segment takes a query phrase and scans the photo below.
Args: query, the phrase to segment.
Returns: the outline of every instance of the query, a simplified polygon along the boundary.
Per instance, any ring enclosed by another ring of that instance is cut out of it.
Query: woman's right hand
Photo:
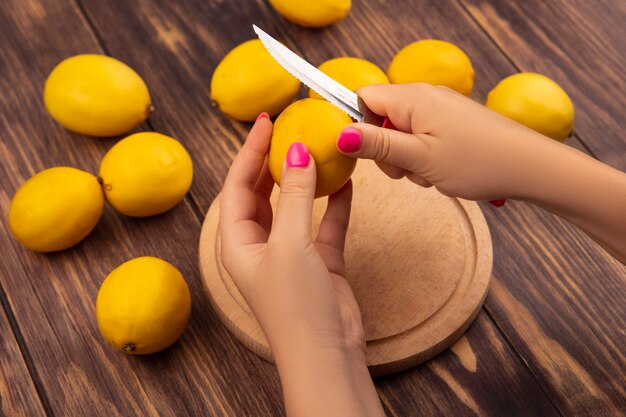
[[[599,161],[573,148],[557,142],[500,115],[466,97],[447,88],[420,84],[378,85],[361,88],[357,93],[373,112],[388,118],[400,131],[386,129],[364,123],[354,124],[343,130],[337,142],[338,149],[345,155],[375,160],[382,170],[393,179],[405,177],[422,186],[435,186],[442,194],[474,200],[492,200],[504,198],[527,200],[574,223],[621,262],[626,264],[626,223],[623,218],[626,211],[626,174]]]
[[[400,131],[395,131],[363,123],[353,124],[343,130],[337,144],[339,151],[348,156],[375,160],[386,174],[397,179],[406,176],[409,180],[426,187],[433,185],[443,194],[474,200],[490,200],[502,198],[524,198],[528,185],[521,165],[541,157],[543,148],[551,148],[562,145],[492,111],[470,99],[448,88],[418,83],[417,84],[368,86],[358,90],[358,94],[373,112],[388,117]]]

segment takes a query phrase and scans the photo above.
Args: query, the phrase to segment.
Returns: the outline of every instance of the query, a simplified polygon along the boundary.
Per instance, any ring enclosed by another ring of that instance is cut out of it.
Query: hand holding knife
[[[371,111],[359,96],[319,70],[277,41],[254,24],[253,29],[272,57],[291,74],[328,101],[346,113],[356,122],[373,124],[388,129],[398,130],[388,118],[378,115]],[[505,199],[489,201],[493,205],[500,208],[506,201]]]

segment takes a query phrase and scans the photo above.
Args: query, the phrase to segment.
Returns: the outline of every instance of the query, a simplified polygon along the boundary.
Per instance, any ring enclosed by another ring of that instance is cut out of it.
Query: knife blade
[[[356,94],[316,68],[305,60],[283,45],[257,26],[253,24],[253,29],[272,57],[291,74],[328,101],[346,113],[357,122],[364,122],[395,129],[387,119],[373,113]]]

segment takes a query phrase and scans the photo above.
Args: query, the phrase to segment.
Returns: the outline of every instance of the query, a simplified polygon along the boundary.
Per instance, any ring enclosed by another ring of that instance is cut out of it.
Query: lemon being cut
[[[344,18],[350,10],[351,6],[351,0],[269,0],[270,4],[283,16],[290,21],[299,25],[306,27],[324,27]]]
[[[139,75],[130,67],[118,60],[104,55],[87,54],[74,56],[64,60],[55,67],[47,78],[44,89],[44,102],[49,113],[56,121],[69,130],[87,135],[103,137],[120,135],[134,128],[146,119],[153,109],[147,86]]]
[[[326,61],[317,68],[350,90],[354,91],[366,85],[379,84],[388,84],[389,80],[384,72],[374,64],[366,60],[352,57],[340,57]],[[322,97],[313,90],[309,89],[309,97],[313,98],[322,99]]]
[[[112,271],[105,279],[98,293],[96,301],[96,313],[99,328],[104,339],[117,349],[129,354],[147,354],[156,352],[166,348],[175,342],[181,335],[189,318],[191,309],[191,299],[188,287],[180,272],[173,266],[162,259],[146,256],[133,259],[124,263]]]
[[[459,48],[451,43],[440,40],[428,39],[412,43],[403,48],[393,59],[388,69],[387,74],[392,83],[411,83],[422,82],[434,85],[440,85],[448,87],[467,96],[471,94],[473,86],[475,73],[469,57]]]
[[[222,60],[216,68],[211,79],[211,98],[218,108],[232,118],[242,121],[254,121],[261,112],[266,112],[271,116],[277,115],[292,102],[298,91],[300,82],[275,61],[259,40],[255,39],[242,43],[229,52]]]
[[[9,210],[9,224],[12,232],[17,240],[29,249],[41,252],[59,251],[73,246],[87,236],[95,227],[103,212],[104,198],[100,185],[96,177],[78,169],[67,167],[56,167],[41,171],[25,182],[13,196]]]
[[[300,142],[305,144],[316,163],[317,173],[316,197],[321,197],[337,192],[350,178],[356,166],[356,160],[340,154],[336,148],[336,141],[342,129],[352,122],[349,116],[325,100],[312,99],[308,98],[297,101],[284,110],[275,122],[268,158],[269,169],[275,182],[280,185],[283,163],[290,145],[295,142]]]
[[[99,174],[107,201],[117,210],[123,214],[135,217],[144,217],[163,213],[178,204],[189,190],[193,176],[193,167],[191,158],[183,146],[173,138],[155,132],[143,132],[129,136],[116,144],[106,153],[101,163]]]
[[[532,73],[519,73],[505,78],[490,91],[487,97],[486,106],[495,111],[555,140],[562,141],[568,137],[572,130],[574,118],[574,106],[566,92],[555,82],[549,78],[540,74]]]

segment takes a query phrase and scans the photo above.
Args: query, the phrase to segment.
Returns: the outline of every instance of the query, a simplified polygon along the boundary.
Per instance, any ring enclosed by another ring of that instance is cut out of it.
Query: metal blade
[[[291,74],[320,95],[346,113],[358,122],[364,122],[364,115],[359,111],[358,98],[356,94],[334,80],[310,64],[273,38],[254,24],[253,29],[273,58]]]

